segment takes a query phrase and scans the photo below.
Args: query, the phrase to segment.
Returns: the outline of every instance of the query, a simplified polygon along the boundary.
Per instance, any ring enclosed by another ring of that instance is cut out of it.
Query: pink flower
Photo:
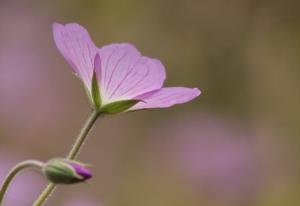
[[[188,102],[201,94],[200,90],[196,88],[174,87],[162,88],[166,76],[164,67],[159,60],[143,56],[134,46],[128,43],[109,44],[98,49],[91,39],[86,29],[75,23],[65,25],[54,23],[53,27],[54,39],[59,50],[78,76],[83,81],[89,97],[96,108],[108,113],[116,113],[124,111],[157,108],[165,108],[173,105]]]

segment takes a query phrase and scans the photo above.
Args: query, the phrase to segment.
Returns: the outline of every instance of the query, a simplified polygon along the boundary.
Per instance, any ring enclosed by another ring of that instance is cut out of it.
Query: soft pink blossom
[[[93,89],[92,84],[93,75],[96,75],[98,85],[101,98],[101,107],[109,104],[115,102],[127,100],[141,100],[127,110],[134,110],[154,108],[162,108],[169,107],[173,105],[187,102],[200,95],[200,90],[196,88],[173,87],[163,88],[163,84],[166,77],[164,65],[159,60],[143,56],[134,46],[128,43],[118,43],[112,44],[98,48],[91,39],[86,29],[75,23],[65,25],[54,23],[53,27],[54,39],[58,49],[73,69],[78,76],[83,82],[88,92],[89,96],[92,96]]]

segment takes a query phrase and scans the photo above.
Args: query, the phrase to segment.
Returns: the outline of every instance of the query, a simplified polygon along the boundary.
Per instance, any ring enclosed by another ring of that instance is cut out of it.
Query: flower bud
[[[57,184],[72,184],[86,181],[92,177],[92,175],[90,171],[86,166],[86,165],[79,162],[65,159],[61,159],[57,158],[58,159],[53,159],[48,161],[44,166],[42,170],[45,177],[51,182]]]

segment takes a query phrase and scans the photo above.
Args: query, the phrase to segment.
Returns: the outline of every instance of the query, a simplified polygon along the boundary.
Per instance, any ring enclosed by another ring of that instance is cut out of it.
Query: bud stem
[[[98,118],[101,114],[98,110],[95,109],[86,121],[77,138],[68,155],[67,154],[67,159],[72,160],[74,160],[77,156],[79,153],[81,148],[84,144],[89,132]],[[35,202],[33,206],[41,206],[47,199],[55,189],[56,185],[52,183],[49,183],[45,189],[38,198]]]
[[[2,203],[6,192],[10,184],[15,176],[20,172],[25,169],[29,168],[42,169],[44,163],[43,163],[39,161],[32,160],[28,160],[17,164],[15,167],[13,167],[4,180],[3,184],[0,191],[0,206],[4,205]]]

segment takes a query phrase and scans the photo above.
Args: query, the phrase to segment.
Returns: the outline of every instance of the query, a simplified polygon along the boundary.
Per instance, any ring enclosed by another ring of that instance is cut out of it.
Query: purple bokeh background
[[[299,118],[300,114],[299,75],[300,33],[298,27],[300,20],[298,2],[290,0],[279,2],[240,0],[223,1],[219,0],[155,1],[92,1],[75,0],[71,3],[65,0],[46,2],[11,0],[2,0],[0,4],[0,175],[1,181],[10,168],[18,162],[30,158],[45,161],[51,158],[65,156],[90,110],[89,104],[81,84],[57,50],[53,40],[51,27],[53,22],[78,22],[87,28],[98,46],[115,42],[130,42],[137,46],[143,54],[160,59],[165,65],[168,76],[166,86],[181,85],[200,88],[204,93],[193,102],[164,110],[137,112],[103,118],[97,124],[80,156],[79,160],[93,165],[93,180],[86,184],[59,187],[50,200],[48,205],[96,205],[167,206],[182,205],[197,206],[201,205],[220,206],[266,206],[299,205],[299,194]],[[15,206],[30,205],[46,183],[38,173],[27,171],[17,178],[8,195],[7,204]]]

